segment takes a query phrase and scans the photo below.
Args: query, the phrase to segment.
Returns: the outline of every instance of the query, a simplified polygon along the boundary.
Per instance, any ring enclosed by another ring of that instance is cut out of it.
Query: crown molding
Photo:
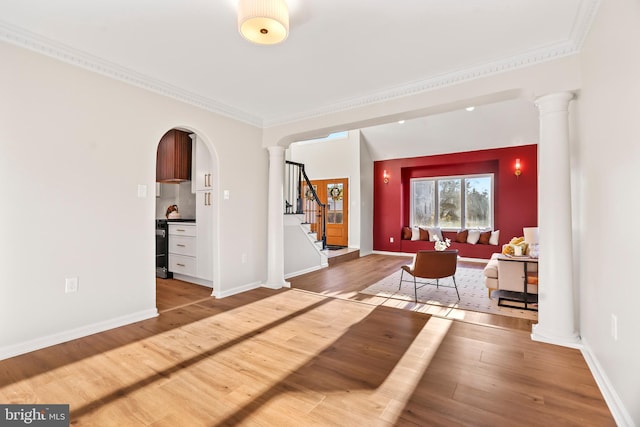
[[[265,120],[264,127],[278,126],[357,108],[389,101],[463,83],[501,73],[515,70],[548,61],[558,59],[578,53],[573,43],[569,42],[564,42],[551,47],[539,49],[528,53],[489,63],[465,69],[449,72],[417,82],[399,86],[362,97],[349,99],[337,104],[333,104],[317,110],[309,111],[279,119]]]
[[[0,20],[0,40],[59,60],[121,81],[174,99],[215,113],[259,127],[263,124],[260,118],[243,111],[191,92],[108,61],[93,55],[89,54],[7,23]]]
[[[519,55],[442,74],[381,91],[362,97],[351,98],[338,103],[292,115],[270,118],[261,118],[247,112],[199,95],[145,75],[22,29],[0,21],[0,40],[28,49],[124,82],[251,125],[264,128],[282,125],[375,104],[422,93],[529,66],[579,53],[602,0],[584,0],[581,4],[568,40],[536,49]]]

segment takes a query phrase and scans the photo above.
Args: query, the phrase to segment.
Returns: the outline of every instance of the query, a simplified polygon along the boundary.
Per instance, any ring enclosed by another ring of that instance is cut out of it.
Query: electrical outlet
[[[394,238],[392,237],[389,238],[390,243],[394,243]]]
[[[618,337],[618,322],[617,317],[615,314],[611,314],[611,334],[614,341],[617,341]]]
[[[248,260],[247,255],[248,254],[244,253],[242,255],[242,264],[246,264]]]
[[[70,277],[65,279],[65,293],[74,293],[78,291],[78,277]]]

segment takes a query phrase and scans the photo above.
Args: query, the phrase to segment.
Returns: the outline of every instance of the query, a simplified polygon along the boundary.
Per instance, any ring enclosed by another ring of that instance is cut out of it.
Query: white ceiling
[[[533,63],[578,52],[600,0],[288,0],[290,12],[290,35],[284,43],[273,46],[250,45],[237,31],[236,0],[120,0],[98,1],[76,0],[1,0],[0,5],[0,39],[70,62],[259,126],[269,126],[368,103],[434,87],[453,73],[464,77],[495,68],[496,64],[508,67],[525,62]],[[529,131],[509,133],[509,138],[528,141]],[[370,142],[384,131],[375,128],[364,132]],[[429,130],[431,125],[415,123],[421,131]],[[412,126],[408,121],[402,132],[407,133]],[[384,148],[392,149],[388,140]]]
[[[538,143],[539,125],[537,108],[530,102],[523,100],[511,100],[498,103],[475,106],[474,111],[459,110],[405,121],[404,123],[393,123],[365,128],[361,131],[369,147],[373,159],[377,160],[412,157],[522,145]]]

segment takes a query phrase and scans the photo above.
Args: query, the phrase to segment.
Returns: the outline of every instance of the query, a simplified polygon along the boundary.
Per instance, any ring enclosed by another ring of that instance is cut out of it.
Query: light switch
[[[146,198],[147,196],[147,186],[142,184],[139,184],[138,187],[138,198]]]
[[[65,279],[65,293],[74,293],[78,291],[78,277],[69,277]]]
[[[224,190],[223,195],[223,196],[225,200],[229,200],[230,198],[230,191],[228,190]]]

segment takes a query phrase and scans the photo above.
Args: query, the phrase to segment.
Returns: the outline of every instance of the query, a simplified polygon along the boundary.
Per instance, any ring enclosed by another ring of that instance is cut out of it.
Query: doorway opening
[[[326,227],[325,232],[327,241],[326,242],[328,249],[340,249],[348,247],[349,214],[348,210],[349,202],[348,198],[349,190],[349,183],[348,178],[332,178],[334,179],[315,180],[311,180],[311,184],[322,204],[326,205]],[[322,214],[319,207],[314,204],[304,204],[305,217],[312,217],[319,218]],[[318,221],[311,224],[311,231],[317,233],[317,240],[322,240],[322,223]],[[305,183],[304,194],[307,195]]]
[[[200,132],[184,127],[177,127],[167,132],[175,131],[188,137],[175,145],[182,145],[182,151],[161,149],[162,139],[159,143],[156,153],[156,197],[155,210],[156,232],[156,301],[158,310],[166,309],[165,303],[158,294],[163,285],[178,287],[185,284],[195,284],[204,287],[198,295],[205,292],[209,297],[218,295],[219,271],[218,241],[216,233],[218,220],[218,201],[215,195],[218,188],[218,160],[214,148]],[[188,163],[188,176],[182,175],[173,179],[170,175],[167,180],[167,167],[179,169]],[[158,275],[158,261],[163,259],[166,265],[166,274]],[[164,239],[158,239],[158,222],[164,227]],[[158,251],[158,240],[164,241],[164,251]]]

